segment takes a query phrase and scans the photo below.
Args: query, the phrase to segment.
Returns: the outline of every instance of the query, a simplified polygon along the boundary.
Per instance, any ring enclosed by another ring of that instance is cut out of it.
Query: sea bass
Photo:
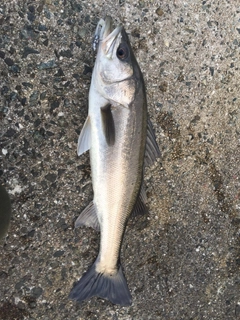
[[[146,196],[142,181],[144,165],[151,165],[160,154],[151,124],[147,119],[147,106],[145,89],[143,77],[130,45],[128,37],[122,25],[120,25],[113,29],[111,17],[107,17],[99,21],[94,38],[93,47],[97,49],[97,55],[93,71],[89,95],[89,112],[78,141],[78,156],[90,149],[90,158],[94,196],[93,200],[83,211],[75,223],[76,227],[84,225],[93,227],[101,232],[100,249],[96,261],[77,283],[73,288],[70,294],[70,299],[80,302],[94,296],[110,300],[112,303],[127,306],[131,304],[131,296],[120,262],[120,249],[127,220],[132,212],[137,213],[142,213],[147,211],[145,203]]]

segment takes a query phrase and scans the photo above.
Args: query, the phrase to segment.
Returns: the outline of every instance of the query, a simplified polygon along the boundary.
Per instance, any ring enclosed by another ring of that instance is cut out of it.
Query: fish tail
[[[116,274],[112,275],[101,273],[96,272],[96,261],[76,284],[71,291],[69,295],[69,299],[81,302],[85,300],[94,296],[97,296],[110,301],[114,304],[125,306],[131,305],[132,300],[130,292],[124,275],[121,266],[119,268]]]

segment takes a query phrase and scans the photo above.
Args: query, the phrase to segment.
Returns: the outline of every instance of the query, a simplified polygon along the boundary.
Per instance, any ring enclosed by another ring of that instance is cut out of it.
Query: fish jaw
[[[118,25],[114,30],[113,26],[113,22],[111,17],[108,16],[104,19],[100,19],[100,20],[97,25],[94,37],[93,44],[93,49],[96,50],[100,46],[102,46],[105,54],[110,60],[113,54],[114,44],[114,43],[120,36],[120,34],[122,30],[122,25]]]
[[[100,19],[98,23],[95,31],[93,43],[93,47],[94,51],[97,50],[99,42],[101,41],[112,32],[113,28],[112,25],[112,21],[111,17],[108,16],[104,19]]]
[[[112,31],[107,37],[102,40],[102,49],[105,55],[108,59],[113,59],[115,52],[116,45],[120,43],[121,39],[121,36],[122,26],[120,25]]]

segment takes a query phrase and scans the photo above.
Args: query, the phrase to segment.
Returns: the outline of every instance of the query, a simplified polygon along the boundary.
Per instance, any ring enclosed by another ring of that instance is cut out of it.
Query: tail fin
[[[128,288],[127,283],[122,270],[122,268],[120,265],[118,272],[114,275],[111,276],[109,275],[98,273],[96,270],[96,261],[91,267],[82,277],[73,288],[70,293],[69,298],[78,302],[81,302],[89,298],[96,296],[106,299],[110,301],[114,304],[125,306],[129,306],[132,302],[131,295]]]

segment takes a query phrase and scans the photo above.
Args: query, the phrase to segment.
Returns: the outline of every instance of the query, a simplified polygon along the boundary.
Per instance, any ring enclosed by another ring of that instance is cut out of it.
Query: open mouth
[[[99,46],[100,42],[102,42],[103,49],[106,56],[107,55],[110,59],[112,56],[115,42],[121,35],[122,26],[118,25],[114,30],[113,25],[113,21],[111,17],[108,16],[104,19],[100,19],[97,26],[94,36],[93,45],[93,50],[97,50]]]

